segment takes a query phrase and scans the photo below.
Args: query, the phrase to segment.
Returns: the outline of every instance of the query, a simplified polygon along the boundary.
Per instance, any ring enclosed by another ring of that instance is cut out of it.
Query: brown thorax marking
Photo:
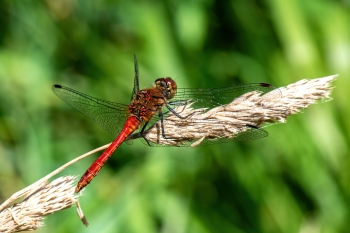
[[[138,92],[129,107],[130,114],[135,116],[142,122],[147,122],[152,118],[154,114],[161,111],[161,108],[167,104],[169,99],[173,98],[176,93],[177,89],[176,83],[169,77],[165,78],[160,78],[155,81],[154,87],[138,91]]]

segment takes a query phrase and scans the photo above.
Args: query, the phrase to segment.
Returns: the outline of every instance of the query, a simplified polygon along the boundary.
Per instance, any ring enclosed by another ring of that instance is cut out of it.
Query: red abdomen
[[[100,157],[95,160],[94,162],[88,169],[81,178],[77,185],[76,190],[75,188],[75,193],[77,193],[87,185],[91,182],[91,181],[97,174],[104,165],[109,158],[113,153],[123,142],[123,141],[137,129],[141,123],[141,122],[137,117],[132,115],[127,120],[123,128],[117,137],[111,144],[103,153]]]

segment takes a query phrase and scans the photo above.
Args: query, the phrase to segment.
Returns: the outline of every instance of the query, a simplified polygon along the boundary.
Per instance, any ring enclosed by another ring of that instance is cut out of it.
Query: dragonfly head
[[[166,98],[169,99],[173,98],[175,95],[177,91],[177,86],[174,80],[169,77],[165,77],[167,78],[160,78],[155,81],[155,86],[158,88],[164,88],[166,91]]]

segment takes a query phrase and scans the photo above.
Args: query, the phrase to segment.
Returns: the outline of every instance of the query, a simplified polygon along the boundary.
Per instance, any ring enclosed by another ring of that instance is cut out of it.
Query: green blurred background
[[[180,87],[216,87],[255,82],[266,82],[278,87],[306,78],[311,79],[340,73],[332,95],[333,101],[313,106],[289,118],[287,123],[268,127],[269,137],[255,141],[190,148],[156,148],[145,146],[138,139],[131,145],[122,145],[86,190],[80,201],[90,224],[88,228],[82,225],[73,208],[45,218],[45,227],[38,232],[123,232],[204,233],[281,232],[286,233],[349,232],[350,206],[350,156],[349,149],[350,115],[349,96],[350,80],[350,1],[321,0],[317,1],[243,0],[221,1],[208,0],[118,1],[87,1],[55,0],[39,1],[1,0],[0,5],[0,198],[1,202],[17,191],[34,182],[73,158],[113,140],[113,136],[59,99],[51,90],[52,85],[58,83],[99,98],[129,104],[133,81],[133,53],[138,56],[141,80],[140,87],[149,87],[156,78],[167,76],[174,77]],[[98,153],[70,167],[59,175],[82,175]]]

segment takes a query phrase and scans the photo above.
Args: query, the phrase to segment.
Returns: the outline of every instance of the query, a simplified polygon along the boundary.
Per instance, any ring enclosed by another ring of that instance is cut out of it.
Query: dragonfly
[[[172,113],[180,120],[186,120],[193,117],[193,113],[184,116],[175,110],[177,107],[191,104],[191,107],[198,108],[207,109],[227,104],[237,97],[250,91],[257,91],[262,93],[266,93],[276,89],[272,85],[265,83],[256,83],[219,88],[196,89],[194,88],[178,88],[176,83],[171,77],[160,78],[156,79],[153,87],[139,90],[139,70],[136,55],[134,55],[134,85],[130,104],[123,104],[99,99],[58,84],[53,85],[52,89],[55,94],[64,101],[94,121],[104,129],[116,136],[115,140],[108,147],[92,164],[83,175],[76,186],[75,193],[79,193],[83,188],[87,186],[98,173],[117,148],[125,141],[137,138],[141,138],[148,146],[163,146],[156,143],[147,141],[144,135],[148,128],[157,122],[160,122],[161,128],[161,137],[168,140],[164,118]],[[247,125],[247,130],[234,137],[222,139],[209,139],[201,141],[201,145],[225,142],[241,141],[259,139],[269,135],[266,131],[257,126],[251,125]],[[191,142],[179,144],[181,146],[190,146]],[[273,96],[277,102],[280,96],[278,94]],[[191,119],[192,123],[196,124],[196,119]]]

